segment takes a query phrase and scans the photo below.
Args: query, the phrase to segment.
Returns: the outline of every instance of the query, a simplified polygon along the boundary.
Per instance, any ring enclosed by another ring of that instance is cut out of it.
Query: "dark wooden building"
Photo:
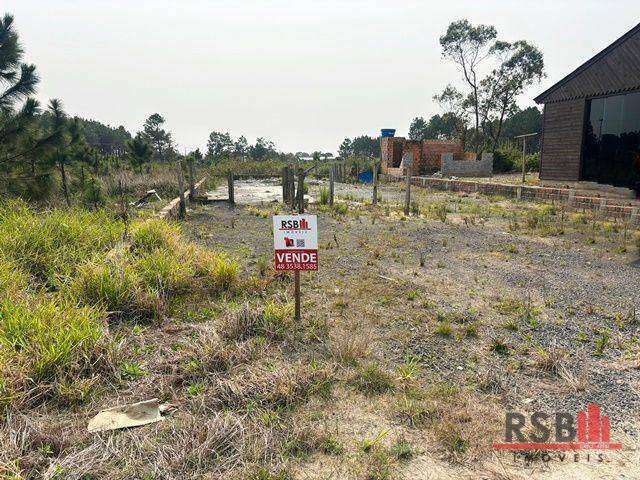
[[[540,176],[541,180],[563,182],[591,182],[629,189],[640,195],[640,24],[536,98],[536,102],[544,105]]]

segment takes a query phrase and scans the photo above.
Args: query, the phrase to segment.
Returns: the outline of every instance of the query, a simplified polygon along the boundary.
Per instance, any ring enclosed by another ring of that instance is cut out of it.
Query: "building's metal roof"
[[[632,90],[640,89],[640,23],[628,32],[547,90],[535,98],[536,103],[548,103],[597,96],[614,94]]]

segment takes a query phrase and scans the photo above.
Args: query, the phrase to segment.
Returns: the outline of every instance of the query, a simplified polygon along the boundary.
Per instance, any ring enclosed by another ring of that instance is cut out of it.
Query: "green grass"
[[[260,327],[260,333],[268,337],[280,338],[284,336],[286,332],[293,322],[294,308],[293,304],[288,303],[284,304],[276,303],[278,302],[268,301],[261,318]]]
[[[338,456],[344,454],[344,447],[340,441],[334,436],[329,435],[324,438],[321,443],[319,448],[324,454]]]
[[[177,240],[181,237],[181,230],[179,225],[158,219],[149,219],[134,226],[131,235],[131,249],[134,251],[151,252],[160,248],[170,248],[179,246]]]
[[[394,389],[395,385],[390,375],[379,367],[377,364],[373,363],[365,367],[359,369],[352,382],[357,389],[368,395],[374,395],[386,393]]]
[[[68,293],[87,305],[101,307],[108,311],[112,319],[133,320],[151,319],[158,314],[157,304],[153,302],[151,296],[146,293],[139,275],[130,263],[126,255],[122,254],[112,258],[104,259],[97,259],[80,267],[77,277],[68,288]]]
[[[345,203],[334,203],[332,209],[334,213],[335,214],[339,216],[348,214],[349,209],[348,205]]]
[[[445,201],[440,201],[438,202],[434,202],[427,205],[426,208],[423,208],[423,212],[428,218],[441,221],[442,223],[446,222],[448,213],[448,203]]]
[[[136,362],[124,362],[120,368],[120,375],[123,380],[128,381],[133,381],[145,375],[145,370]]]
[[[73,302],[64,300],[57,296],[53,298],[20,300],[3,299],[0,303],[0,408],[12,402],[17,405],[37,397],[35,393],[50,394],[56,381],[69,380],[89,372],[103,353],[101,341],[105,333],[103,325],[104,311],[97,308],[80,307]]]
[[[6,298],[14,298],[23,292],[26,291],[29,284],[29,276],[23,272],[20,268],[13,263],[0,257],[0,300]]]
[[[195,268],[192,263],[188,258],[184,258],[165,248],[159,248],[151,252],[145,254],[141,257],[135,260],[133,267],[138,273],[142,281],[147,287],[159,292],[164,295],[186,291],[192,284],[195,273]]]
[[[327,205],[329,204],[329,200],[330,194],[329,189],[325,187],[324,187],[320,189],[319,204],[322,205]]]
[[[61,211],[55,210],[43,213],[36,213],[20,202],[9,202],[0,206],[0,255],[33,276],[44,287],[50,290],[56,290],[75,274],[77,267],[97,252],[105,252],[110,249],[121,239],[124,229],[122,222],[118,221],[109,213],[102,211],[89,212],[80,210]]]
[[[505,356],[509,354],[509,348],[507,344],[502,340],[498,339],[494,339],[496,340],[493,340],[490,346],[490,350],[500,355],[501,355]]]
[[[157,219],[133,222],[130,241],[123,238],[124,226],[107,211],[88,212],[80,210],[34,212],[21,202],[0,202],[0,407],[32,405],[54,398],[60,402],[73,403],[86,399],[94,383],[119,370],[122,379],[134,380],[145,374],[137,363],[128,361],[115,368],[112,352],[113,340],[107,328],[107,320],[146,320],[163,316],[167,303],[190,290],[216,292],[234,289],[239,266],[224,255],[197,247],[182,238],[176,225]]]
[[[404,461],[410,460],[414,455],[414,451],[410,443],[403,439],[399,439],[390,449],[390,452],[397,460]]]
[[[443,321],[439,323],[438,324],[435,329],[435,333],[441,336],[448,337],[452,335],[453,331],[453,329],[449,321]]]

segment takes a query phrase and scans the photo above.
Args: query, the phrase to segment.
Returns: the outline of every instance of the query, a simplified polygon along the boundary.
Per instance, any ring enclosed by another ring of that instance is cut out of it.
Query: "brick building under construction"
[[[456,157],[464,157],[464,151],[461,142],[457,141],[433,140],[408,140],[402,137],[381,137],[382,172],[389,174],[404,174],[401,164],[403,155],[409,152],[413,154],[412,175],[421,175],[430,174],[440,170],[442,165],[441,158],[443,154],[452,154]]]

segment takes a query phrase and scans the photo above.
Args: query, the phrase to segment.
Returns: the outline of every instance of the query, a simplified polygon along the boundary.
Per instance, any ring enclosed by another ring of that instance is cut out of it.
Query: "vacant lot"
[[[224,204],[195,207],[182,231],[202,251],[225,252],[239,263],[238,281],[222,292],[203,289],[173,298],[152,321],[133,320],[110,330],[109,338],[118,345],[115,374],[107,375],[84,401],[62,406],[49,401],[19,412],[10,409],[1,439],[5,447],[0,457],[7,472],[38,478],[234,478],[265,479],[316,478],[386,479],[391,478],[616,478],[637,475],[638,411],[640,404],[640,348],[637,342],[640,316],[637,232],[628,226],[551,206],[520,203],[500,199],[416,191],[411,217],[404,217],[396,202],[403,193],[390,185],[383,188],[383,202],[375,208],[362,202],[367,190],[341,185],[338,205],[311,207],[319,215],[321,271],[303,274],[303,321],[292,322],[292,277],[272,272],[271,217],[278,205],[229,208]],[[541,454],[527,459],[492,452],[491,442],[502,441],[505,411],[575,412],[596,401],[611,418],[613,440],[623,441],[624,451],[605,454],[603,463],[593,459],[543,461]],[[155,397],[178,407],[164,422],[132,430],[91,435],[85,432],[87,419],[103,407]]]
[[[640,378],[637,336],[640,319],[637,291],[640,280],[635,232],[628,226],[605,221],[549,205],[517,203],[497,198],[475,198],[417,190],[411,218],[404,218],[395,202],[404,195],[397,189],[385,186],[382,195],[386,202],[374,209],[358,203],[369,194],[365,187],[340,186],[341,204],[336,210],[320,207],[321,272],[304,275],[305,326],[323,326],[317,352],[306,349],[307,361],[335,362],[332,372],[340,378],[328,411],[321,408],[319,430],[330,428],[351,454],[329,462],[322,457],[310,462],[321,470],[336,468],[355,476],[364,463],[382,461],[375,455],[363,456],[358,446],[373,439],[387,455],[406,441],[417,457],[472,463],[473,467],[498,461],[489,451],[490,442],[501,439],[504,410],[576,412],[590,402],[598,402],[611,417],[617,436],[633,446],[637,436]],[[190,222],[193,238],[219,249],[234,242],[243,250],[245,269],[256,272],[271,263],[270,208],[231,211],[221,207],[199,209]],[[400,463],[391,471],[411,470],[412,462]],[[604,474],[601,466],[593,474]]]

